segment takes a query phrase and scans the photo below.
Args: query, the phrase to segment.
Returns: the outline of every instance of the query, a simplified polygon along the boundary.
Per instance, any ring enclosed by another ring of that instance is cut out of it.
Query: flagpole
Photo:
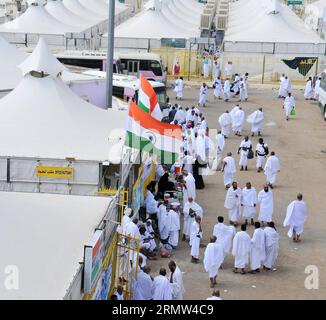
[[[107,108],[112,108],[113,85],[113,71],[114,49],[114,37],[115,15],[115,0],[108,0],[108,33],[107,40],[108,38],[107,49],[107,58],[106,81],[106,95],[106,102]]]

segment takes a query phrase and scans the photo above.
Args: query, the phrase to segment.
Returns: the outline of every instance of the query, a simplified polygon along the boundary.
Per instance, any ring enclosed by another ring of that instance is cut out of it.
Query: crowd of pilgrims
[[[222,114],[218,120],[221,128],[214,143],[210,138],[208,124],[199,108],[205,105],[201,91],[198,107],[184,108],[178,104],[170,106],[169,121],[182,127],[183,139],[180,163],[172,165],[156,165],[156,180],[148,184],[144,207],[140,209],[139,218],[132,218],[125,214],[122,223],[122,233],[140,239],[140,256],[137,280],[134,276],[133,294],[134,300],[182,300],[184,289],[181,270],[174,260],[168,262],[169,277],[165,268],[161,268],[156,278],[151,276],[147,260],[170,257],[179,246],[179,240],[189,242],[190,262],[199,263],[201,240],[203,236],[202,223],[205,214],[202,206],[196,202],[196,190],[205,188],[202,172],[206,170],[223,171],[226,194],[224,206],[228,213],[229,224],[227,225],[223,216],[218,216],[216,225],[212,228],[210,242],[206,247],[203,259],[204,269],[209,275],[211,289],[216,287],[218,274],[226,257],[231,254],[234,258],[234,273],[259,273],[262,267],[265,271],[273,270],[278,254],[280,237],[273,221],[274,203],[273,190],[280,167],[279,160],[273,151],[269,154],[269,148],[261,136],[264,124],[264,114],[261,107],[247,117],[247,121],[251,126],[251,137],[258,136],[258,142],[254,152],[252,143],[248,136],[244,137],[236,151],[240,156],[239,166],[241,171],[248,171],[249,162],[256,157],[256,168],[258,173],[265,172],[267,182],[259,193],[248,181],[242,189],[235,180],[237,166],[231,152],[222,160],[227,140],[233,130],[235,136],[241,137],[246,117],[243,109],[238,105]],[[307,207],[300,193],[296,200],[289,205],[284,223],[284,227],[290,227],[289,234],[295,242],[299,242],[307,214]],[[211,299],[220,300],[218,290],[214,290]],[[250,225],[255,229],[252,237],[246,232]],[[210,164],[213,149],[213,165]],[[240,223],[240,232],[235,231]],[[183,215],[183,227],[180,226]]]

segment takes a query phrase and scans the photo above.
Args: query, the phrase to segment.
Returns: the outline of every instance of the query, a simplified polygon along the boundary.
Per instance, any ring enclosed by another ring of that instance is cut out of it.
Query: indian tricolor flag
[[[129,147],[141,150],[160,157],[161,163],[168,164],[173,164],[178,160],[182,141],[182,131],[179,126],[161,122],[152,117],[151,115],[143,110],[133,102],[130,103],[126,132],[127,131],[125,144]]]
[[[140,86],[138,98],[138,104],[141,109],[146,112],[150,114],[156,119],[160,121],[162,120],[163,116],[162,112],[160,108],[158,100],[155,92],[149,81],[141,74],[140,77]]]

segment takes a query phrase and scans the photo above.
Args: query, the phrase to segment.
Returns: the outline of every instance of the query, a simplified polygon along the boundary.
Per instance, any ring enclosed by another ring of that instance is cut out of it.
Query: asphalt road
[[[232,256],[227,257],[219,274],[217,288],[220,289],[222,298],[226,300],[235,299],[326,299],[326,293],[326,124],[315,102],[305,101],[302,90],[295,90],[294,95],[297,101],[297,117],[286,122],[281,100],[277,100],[277,88],[267,87],[249,87],[249,101],[241,104],[247,116],[262,105],[265,115],[265,128],[263,132],[263,137],[269,146],[270,151],[275,151],[281,162],[281,170],[274,193],[274,219],[277,229],[281,236],[279,256],[276,265],[276,271],[272,272],[263,271],[259,274],[253,275],[249,274],[243,275],[232,273],[234,260]],[[226,192],[223,185],[223,176],[220,171],[213,175],[205,177],[206,188],[197,192],[197,202],[204,207],[203,230],[203,243],[207,244],[212,233],[213,227],[217,220],[217,216],[222,215],[227,219],[227,211],[224,207],[225,196]],[[184,273],[185,294],[183,299],[205,299],[211,295],[208,276],[205,272],[202,261],[205,248],[201,249],[200,264],[196,265],[190,263],[190,247],[184,242],[180,242],[180,246],[173,254],[173,258]],[[301,243],[293,243],[287,236],[287,230],[282,225],[286,212],[287,205],[293,200],[300,191],[303,195],[309,210],[305,231]],[[210,90],[207,107],[202,110],[208,120],[213,138],[218,127],[218,118],[226,109],[230,110],[237,102],[236,98],[227,103],[223,101],[214,101],[212,89]],[[265,181],[265,175],[255,171],[255,160],[249,163],[249,172],[237,172],[236,179],[242,188],[248,180],[260,192]],[[197,104],[199,87],[186,87],[184,91],[184,99],[181,104],[185,107]],[[319,289],[306,289],[309,266],[318,271],[318,275],[314,279],[319,282]],[[230,151],[235,155],[241,141],[239,137],[232,136],[226,143],[225,152]],[[161,258],[157,261],[151,261],[152,275],[157,275],[159,268],[163,266],[167,268],[168,259]],[[250,126],[246,123],[243,134],[249,134]],[[251,139],[255,147],[257,141],[257,137]],[[174,91],[169,91],[173,103]],[[253,227],[249,226],[249,233],[253,234]],[[239,156],[235,156],[238,165]]]

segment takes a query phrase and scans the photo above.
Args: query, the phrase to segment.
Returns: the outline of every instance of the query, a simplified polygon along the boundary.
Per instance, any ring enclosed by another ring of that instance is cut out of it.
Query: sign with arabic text
[[[36,169],[36,175],[37,177],[48,178],[70,179],[74,178],[73,177],[73,170],[75,169],[68,167],[55,167],[41,166],[37,166]]]
[[[289,67],[292,69],[298,69],[299,73],[303,75],[304,76],[306,76],[316,62],[317,60],[317,58],[313,57],[297,57],[292,60],[287,60],[283,59],[282,61]]]

